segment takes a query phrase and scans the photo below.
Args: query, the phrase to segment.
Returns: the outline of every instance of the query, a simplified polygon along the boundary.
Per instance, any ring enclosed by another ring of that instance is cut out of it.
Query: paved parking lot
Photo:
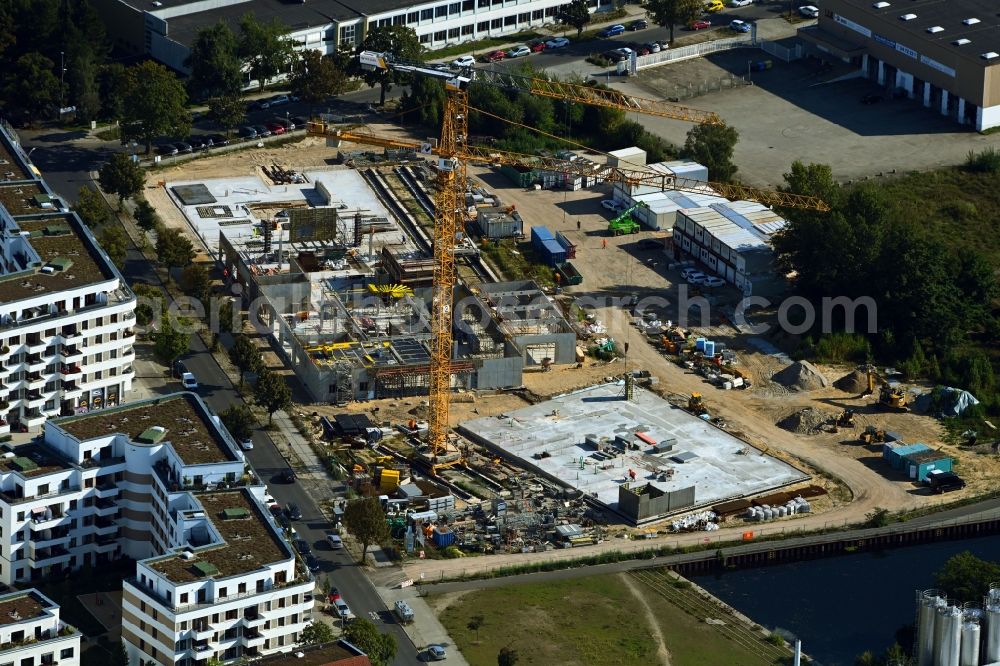
[[[865,94],[879,92],[874,84],[861,78],[825,84],[816,61],[806,59],[790,63],[772,59],[773,67],[768,71],[750,73],[753,85],[726,89],[683,100],[684,104],[716,112],[741,133],[735,156],[739,168],[738,179],[759,186],[772,186],[783,182],[782,176],[794,159],[830,164],[837,179],[845,181],[883,173],[923,170],[962,162],[970,150],[979,150],[997,143],[996,137],[984,136],[948,120],[913,100],[887,100],[867,106],[860,101]],[[748,62],[771,58],[759,49],[738,49],[703,58],[650,69],[615,87],[648,97],[665,98],[676,96],[686,86],[703,85],[733,74],[746,75]],[[676,145],[682,145],[690,124],[650,117],[635,118]]]

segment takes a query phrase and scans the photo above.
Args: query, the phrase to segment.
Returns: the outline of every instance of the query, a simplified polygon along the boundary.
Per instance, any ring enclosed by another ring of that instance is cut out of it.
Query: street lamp
[[[66,70],[64,58],[64,52],[62,51],[60,52],[61,60],[61,75],[60,98],[60,115],[62,112],[62,110],[65,106],[64,100],[65,92],[65,76]]]

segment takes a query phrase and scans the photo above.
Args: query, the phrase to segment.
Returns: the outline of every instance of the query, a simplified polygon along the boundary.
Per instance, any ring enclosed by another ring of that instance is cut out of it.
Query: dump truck
[[[557,264],[556,268],[556,272],[558,276],[558,283],[565,286],[578,285],[582,283],[583,277],[573,265],[568,261]]]

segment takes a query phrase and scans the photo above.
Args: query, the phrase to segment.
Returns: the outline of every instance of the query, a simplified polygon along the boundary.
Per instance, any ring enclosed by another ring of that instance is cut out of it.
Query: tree
[[[78,197],[77,202],[74,207],[75,211],[85,224],[92,229],[99,227],[107,223],[111,218],[108,205],[102,195],[97,191],[83,185],[78,191]]]
[[[69,100],[76,108],[75,114],[78,120],[89,121],[97,118],[101,108],[101,101],[98,83],[98,70],[97,57],[91,48],[84,46],[79,46],[72,54],[67,63]]]
[[[249,72],[251,78],[256,80],[262,93],[268,80],[286,71],[294,55],[293,43],[285,37],[290,29],[275,19],[267,23],[260,23],[252,12],[244,15],[240,21],[241,34],[238,44],[237,52]]]
[[[188,98],[186,90],[175,74],[161,65],[152,61],[145,61],[126,70],[125,93],[123,101],[121,134],[123,141],[134,139],[144,142],[147,154],[155,138],[160,136],[185,137],[190,133],[192,118],[187,106]]]
[[[102,102],[101,112],[105,117],[120,120],[124,118],[125,102],[128,91],[128,71],[121,63],[112,63],[101,67],[98,77],[99,96]]]
[[[497,660],[498,666],[515,666],[519,660],[518,652],[508,646],[501,648],[498,654]]]
[[[341,94],[348,89],[348,74],[336,65],[334,59],[324,56],[318,51],[311,49],[305,49],[294,63],[290,84],[292,92],[306,102],[312,104],[318,104],[333,96]]]
[[[478,643],[479,637],[479,631],[485,622],[484,616],[478,614],[470,617],[467,622],[467,628],[471,631],[476,632],[476,639]]]
[[[128,155],[124,153],[116,153],[99,169],[99,184],[104,191],[118,196],[120,207],[125,199],[133,197],[142,191],[144,184],[144,173],[142,167]]]
[[[246,102],[241,99],[238,95],[224,95],[226,96],[214,97],[207,100],[208,110],[209,117],[216,121],[228,131],[242,124],[246,117]]]
[[[367,50],[393,54],[396,59],[419,62],[423,60],[421,44],[414,29],[409,27],[397,25],[374,28],[369,31],[362,45],[362,50]],[[386,94],[391,90],[394,84],[407,84],[412,76],[397,72],[377,69],[373,71],[361,70],[357,72],[369,87],[380,86],[380,106],[384,106]]]
[[[257,381],[254,388],[254,395],[258,403],[265,409],[269,417],[269,424],[273,422],[273,414],[279,410],[287,410],[291,405],[291,390],[284,377],[267,369],[262,367],[258,373]]]
[[[735,128],[722,124],[717,125],[699,124],[688,132],[682,154],[685,158],[693,160],[707,167],[710,180],[721,182],[730,182],[737,171],[737,167],[732,161],[733,152],[740,136]]]
[[[195,255],[193,244],[180,231],[175,229],[163,228],[157,233],[156,252],[160,263],[167,268],[168,282],[170,278],[170,269],[178,267],[187,266],[193,259]]]
[[[362,561],[364,561],[368,547],[373,544],[382,542],[388,538],[390,534],[384,511],[377,497],[366,497],[349,502],[344,513],[344,521],[348,529],[362,545]]]
[[[134,217],[137,224],[143,231],[153,231],[160,223],[158,216],[154,208],[144,198],[137,201]]]
[[[240,384],[244,384],[246,372],[259,373],[263,366],[263,362],[260,353],[257,348],[246,335],[240,334],[235,337],[234,343],[230,351],[230,357],[234,364],[240,371]]]
[[[674,27],[678,24],[688,25],[703,13],[704,2],[700,0],[647,0],[645,7],[651,20],[659,26],[668,28],[670,33],[669,40],[672,44],[674,40]]]
[[[322,644],[332,642],[335,638],[334,632],[328,624],[314,619],[300,634],[300,643],[307,645]]]
[[[171,317],[168,315],[163,317],[160,329],[152,334],[154,343],[153,350],[156,357],[168,367],[172,367],[177,358],[188,352],[190,340],[189,333],[177,330]]]
[[[37,116],[47,109],[55,107],[59,103],[61,86],[60,80],[54,73],[54,62],[40,53],[32,52],[18,58],[10,74],[6,92],[8,99],[14,100],[32,116]]]
[[[370,620],[363,618],[357,618],[345,628],[344,635],[347,640],[367,654],[373,666],[387,666],[395,657],[397,650],[397,645],[394,637],[388,634],[380,633],[377,628]]]
[[[401,107],[405,112],[401,119],[406,123],[418,123],[430,127],[440,127],[443,117],[443,112],[446,96],[443,84],[439,80],[429,77],[419,77],[414,77],[408,91],[403,94],[401,101]]]
[[[934,574],[935,586],[946,593],[949,598],[957,603],[968,601],[977,602],[987,594],[991,582],[1000,581],[1000,566],[997,562],[982,560],[967,550],[948,559],[942,567]]]
[[[245,441],[251,437],[256,423],[252,410],[246,405],[242,403],[230,405],[221,416],[222,423],[234,438],[238,441]]]
[[[591,22],[591,17],[588,0],[573,0],[568,5],[564,5],[563,9],[559,12],[558,17],[560,22],[577,29],[577,38],[581,38],[583,28]]]
[[[165,301],[163,293],[159,289],[143,283],[137,283],[130,286],[137,297],[137,303],[135,311],[137,323],[141,326],[146,326],[153,322],[154,317],[162,317],[164,311]]]
[[[188,83],[188,89],[192,97],[196,99],[225,96],[238,96],[241,90],[242,76],[237,40],[231,29],[221,21],[215,25],[201,29],[196,36],[185,64],[191,71]]]
[[[128,239],[123,229],[117,225],[107,225],[102,228],[98,237],[98,243],[107,254],[111,261],[122,270],[127,255],[128,243]]]
[[[206,304],[209,299],[211,286],[211,276],[203,264],[189,264],[182,269],[178,283],[184,293]]]

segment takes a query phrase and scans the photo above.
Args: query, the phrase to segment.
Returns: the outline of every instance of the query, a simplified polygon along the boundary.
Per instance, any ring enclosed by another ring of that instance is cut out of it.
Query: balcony
[[[62,385],[63,399],[70,399],[75,397],[79,397],[82,393],[82,389],[76,381],[63,381]],[[67,415],[73,415],[72,411]]]
[[[200,641],[195,643],[193,647],[194,651],[198,654],[204,653],[212,651],[212,648],[207,641]]]
[[[60,351],[60,355],[65,362],[82,359],[83,355],[84,355],[82,349],[74,345],[64,345]]]
[[[75,363],[68,363],[70,364],[64,362],[61,366],[60,373],[65,376],[76,375],[82,372],[80,366]]]
[[[26,344],[28,351],[32,353],[41,353],[50,342],[48,340],[38,335],[29,335],[27,339]]]
[[[95,538],[94,545],[96,551],[102,553],[109,553],[114,551],[117,546],[117,535],[99,535]]]
[[[35,550],[46,548],[53,546],[68,546],[71,538],[70,534],[69,527],[62,527],[56,529],[31,533],[31,537],[28,541],[28,547]]]
[[[109,499],[117,497],[119,494],[119,487],[111,480],[106,480],[98,483],[95,489],[95,494],[98,499]]]
[[[30,354],[27,358],[28,370],[42,370],[48,363],[48,359],[43,357],[41,354]]]
[[[256,629],[262,627],[267,621],[261,614],[255,610],[246,612],[241,620],[245,627]]]
[[[67,514],[59,512],[50,512],[46,510],[44,513],[40,512],[33,515],[29,524],[31,532],[39,532],[62,526],[68,526],[73,523],[73,519]]]
[[[96,517],[113,516],[118,510],[118,505],[113,499],[107,498],[98,498],[94,505]]]
[[[245,647],[262,647],[265,641],[265,637],[261,632],[254,630],[246,630],[241,638],[242,642]]]
[[[54,546],[49,548],[35,549],[33,553],[29,548],[29,561],[33,562],[35,566],[51,566],[55,564],[68,562],[71,556],[69,551],[64,546]]]
[[[56,356],[58,352],[58,348],[55,344],[48,346],[41,352],[41,357],[50,359]]]
[[[99,536],[108,536],[115,537],[118,533],[118,527],[116,522],[110,518],[104,517],[94,521],[95,534]]]
[[[42,389],[46,382],[46,376],[40,372],[31,372],[27,378],[27,387],[30,389]]]

